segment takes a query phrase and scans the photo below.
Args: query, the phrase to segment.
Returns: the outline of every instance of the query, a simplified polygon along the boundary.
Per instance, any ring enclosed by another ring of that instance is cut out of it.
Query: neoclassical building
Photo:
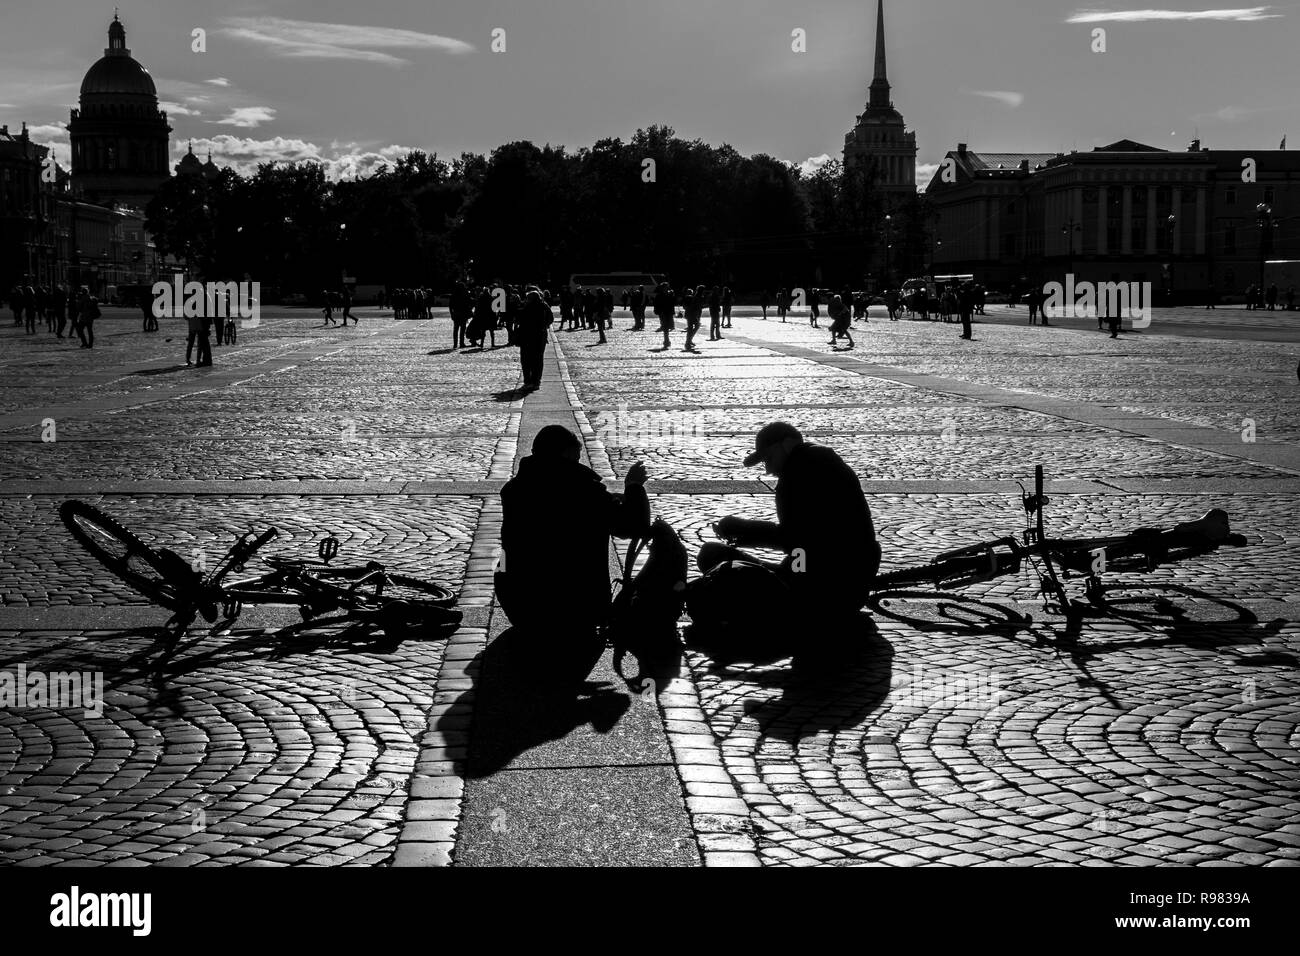
[[[1224,295],[1238,294],[1261,274],[1261,263],[1300,257],[1300,152],[1268,149],[1206,149],[1197,140],[1185,151],[1170,151],[1125,139],[1087,152],[1055,153],[979,152],[961,144],[949,152],[925,192],[937,217],[933,253],[935,272],[971,274],[988,285],[1003,287],[1025,280],[1058,280],[1068,273],[1087,281],[1150,281],[1155,289],[1189,297],[1202,296],[1212,288]],[[1242,175],[1248,164],[1255,173]]]
[[[904,118],[891,101],[891,87],[887,77],[883,0],[878,0],[874,74],[865,111],[857,117],[856,126],[845,135],[843,158],[845,169],[850,170],[874,166],[878,175],[876,188],[887,196],[902,199],[916,196],[916,168],[917,146],[915,132],[907,130]]]
[[[72,110],[68,126],[71,144],[73,185],[87,201],[108,205],[115,203],[143,207],[169,175],[169,125],[166,113],[158,108],[157,90],[148,70],[130,55],[123,25],[116,15],[108,29],[109,44],[101,58],[86,72],[80,90],[80,108]]]

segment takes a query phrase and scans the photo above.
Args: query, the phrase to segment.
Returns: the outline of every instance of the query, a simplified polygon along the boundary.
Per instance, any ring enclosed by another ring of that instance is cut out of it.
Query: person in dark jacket
[[[660,321],[660,330],[663,335],[663,350],[667,350],[670,346],[670,333],[676,327],[674,318],[676,303],[674,291],[664,282],[658,288],[653,301],[653,311]]]
[[[699,570],[706,573],[726,561],[764,567],[778,579],[777,588],[766,588],[749,596],[755,606],[762,606],[773,622],[792,623],[806,619],[833,620],[858,612],[866,602],[881,559],[871,512],[856,474],[833,449],[808,443],[792,424],[777,421],[764,426],[756,436],[755,451],[744,460],[747,467],[763,461],[769,474],[778,477],[775,493],[777,523],[726,516],[714,524],[713,531],[727,543],[710,542],[702,546],[696,559]],[[711,608],[688,593],[688,606],[697,624],[726,616],[727,608]],[[745,553],[741,546],[784,551],[786,558],[776,565]],[[761,588],[763,578],[752,578]]]
[[[494,580],[500,606],[514,627],[536,632],[538,637],[560,638],[556,653],[571,657],[575,679],[583,679],[602,653],[604,643],[598,629],[606,618],[611,598],[609,556],[610,538],[648,534],[649,503],[644,487],[647,472],[639,461],[626,472],[623,495],[611,494],[595,472],[581,463],[581,442],[571,430],[557,424],[541,428],[533,441],[532,454],[520,461],[517,474],[502,489],[501,553]]]
[[[547,338],[547,331],[553,322],[554,318],[551,308],[547,305],[538,289],[533,288],[528,291],[518,322],[516,333],[516,342],[520,351],[521,370],[525,388],[540,388]]]

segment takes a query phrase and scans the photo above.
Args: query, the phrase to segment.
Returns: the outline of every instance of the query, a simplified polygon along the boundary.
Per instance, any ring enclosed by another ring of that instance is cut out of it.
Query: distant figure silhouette
[[[763,427],[756,436],[755,451],[744,460],[747,467],[763,462],[768,473],[779,478],[775,491],[777,523],[726,516],[714,524],[715,534],[731,543],[705,543],[697,556],[697,566],[706,576],[688,587],[687,606],[696,624],[738,619],[787,625],[798,621],[836,619],[859,611],[865,603],[882,558],[870,510],[855,472],[832,449],[807,443],[793,424],[775,421]],[[778,564],[763,561],[734,546],[764,548],[785,552],[786,558]],[[710,577],[733,577],[739,586],[713,587]],[[747,602],[761,614],[735,613],[737,602]]]

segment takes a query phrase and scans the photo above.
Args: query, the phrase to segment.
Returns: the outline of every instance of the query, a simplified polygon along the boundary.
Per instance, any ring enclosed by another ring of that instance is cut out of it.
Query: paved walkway
[[[721,343],[699,340],[700,354],[657,351],[657,334],[616,331],[601,348],[584,332],[558,334],[541,392],[522,400],[513,351],[447,353],[447,323],[398,323],[364,309],[359,327],[320,329],[312,312],[273,313],[203,371],[176,366],[184,341],[108,315],[93,353],[0,327],[0,477],[2,670],[103,672],[104,716],[44,706],[0,710],[0,859],[30,865],[582,863],[727,864],[1111,863],[1284,864],[1300,858],[1295,701],[1300,611],[1300,398],[1295,341],[1284,327],[1262,342],[1211,327],[1192,338],[1171,321],[1117,341],[1083,330],[1024,328],[992,316],[967,343],[943,323],[858,323],[854,351],[832,350],[823,331],[743,313]],[[1181,520],[1224,506],[1252,546],[1117,582],[1109,597],[1121,613],[1090,620],[1067,642],[1063,623],[1042,611],[1028,575],[977,584],[941,603],[925,595],[897,596],[873,613],[848,660],[719,661],[693,649],[658,700],[623,692],[605,670],[574,714],[522,737],[491,663],[505,623],[492,605],[491,574],[499,530],[498,490],[543,423],[576,424],[592,465],[616,486],[632,461],[646,462],[654,506],[695,548],[720,514],[769,515],[771,480],[739,465],[759,424],[779,416],[838,449],[865,480],[889,567],[925,561],[936,551],[1019,530],[1017,481],[1047,467],[1052,527],[1089,535]],[[289,642],[278,630],[297,615],[248,612],[232,634],[193,633],[162,688],[146,679],[161,613],[100,571],[65,535],[55,510],[76,495],[185,555],[215,561],[236,532],[274,522],[286,554],[338,533],[345,549],[459,587],[466,623],[451,640],[361,645],[324,630]]]

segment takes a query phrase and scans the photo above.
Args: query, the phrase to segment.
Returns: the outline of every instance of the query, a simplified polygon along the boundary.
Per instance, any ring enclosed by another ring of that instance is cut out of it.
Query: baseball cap
[[[755,451],[745,458],[744,465],[749,468],[761,461],[767,448],[788,438],[792,438],[797,442],[802,442],[803,438],[797,428],[786,422],[776,421],[763,426],[756,435],[755,444]]]

